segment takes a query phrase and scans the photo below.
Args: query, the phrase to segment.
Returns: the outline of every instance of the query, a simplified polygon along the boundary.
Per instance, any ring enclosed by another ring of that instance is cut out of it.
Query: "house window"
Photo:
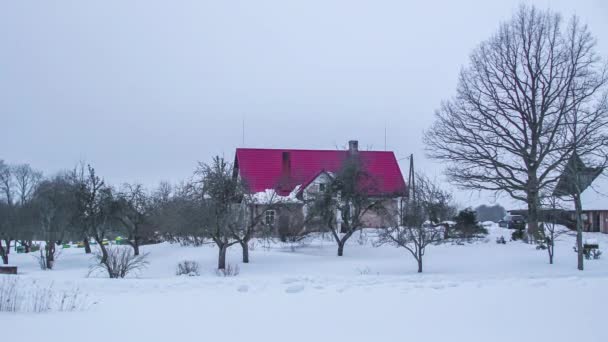
[[[323,183],[320,183],[319,186],[319,190],[320,192],[324,192],[326,187],[327,186]]]
[[[265,213],[265,224],[268,225],[273,225],[275,221],[275,211],[273,210],[267,210]]]

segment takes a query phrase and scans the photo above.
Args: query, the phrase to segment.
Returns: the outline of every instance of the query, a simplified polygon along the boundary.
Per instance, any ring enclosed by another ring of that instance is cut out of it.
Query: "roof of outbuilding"
[[[305,184],[322,171],[333,172],[339,171],[350,152],[346,150],[314,150],[280,149],[236,148],[235,165],[241,177],[248,185],[251,192],[260,192],[269,189],[276,189],[280,192],[288,193],[298,185]],[[373,178],[376,185],[376,190],[373,195],[404,195],[406,191],[406,186],[399,166],[393,152],[385,151],[357,151],[368,174]],[[290,161],[290,175],[286,185],[283,176],[283,152],[288,152]]]

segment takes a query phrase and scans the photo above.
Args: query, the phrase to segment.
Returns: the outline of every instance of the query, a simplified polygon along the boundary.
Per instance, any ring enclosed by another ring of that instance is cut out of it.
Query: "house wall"
[[[608,210],[583,210],[583,231],[590,232],[597,232],[608,233]],[[569,211],[557,210],[556,213],[551,210],[541,210],[540,215],[540,221],[544,217],[548,219],[557,219],[557,223],[562,224],[573,230],[576,230],[576,216],[574,211]],[[527,218],[527,211],[523,210],[510,210],[509,213],[522,215]],[[599,229],[596,229],[595,222],[598,222]]]
[[[583,222],[583,226],[585,231],[608,233],[608,210],[599,210],[595,211],[583,211],[585,216]]]
[[[386,210],[386,212],[379,213],[372,211],[368,211],[362,218],[365,227],[370,228],[384,228],[392,226],[399,223],[398,212],[399,214],[399,203],[401,198],[390,198],[383,201],[382,204]]]

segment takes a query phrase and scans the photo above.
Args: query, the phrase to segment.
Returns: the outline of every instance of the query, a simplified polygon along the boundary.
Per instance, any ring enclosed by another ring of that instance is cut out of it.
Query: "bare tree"
[[[20,164],[12,167],[12,175],[14,180],[15,196],[16,205],[18,206],[17,211],[26,206],[30,202],[37,187],[42,180],[42,172],[35,170],[28,164]],[[20,238],[19,243],[25,248],[25,252],[29,253],[31,248],[32,242],[31,238],[34,232],[26,231],[29,226],[26,222],[28,221],[28,217],[24,217],[20,214],[21,218],[21,223],[18,228]]]
[[[231,225],[243,223],[245,213],[242,209],[241,199],[242,191],[240,182],[233,175],[231,165],[221,157],[216,156],[210,165],[201,163],[195,172],[196,180],[193,184],[193,193],[198,204],[199,222],[201,229],[205,234],[219,248],[218,261],[218,269],[222,270],[226,268],[226,252],[229,247],[240,242],[235,238],[234,231]]]
[[[45,241],[44,251],[40,251],[41,255],[40,260],[45,269],[53,269],[57,253],[56,248],[57,241],[63,240],[66,235],[70,233],[78,213],[77,211],[78,207],[76,198],[77,190],[67,175],[59,175],[51,179],[41,182],[33,195],[33,207],[36,211],[32,214],[37,218],[36,222],[39,230],[37,235]]]
[[[21,164],[13,167],[13,174],[17,199],[20,205],[25,205],[32,197],[37,187],[42,180],[42,172],[32,169],[29,164]]]
[[[542,190],[555,185],[559,176],[558,170],[573,152],[572,135],[568,129],[567,114],[582,106],[602,117],[606,115],[605,108],[606,95],[601,93],[608,81],[606,67],[600,61],[595,51],[595,41],[586,27],[579,24],[575,17],[564,31],[561,16],[550,11],[540,11],[533,7],[522,6],[512,20],[502,24],[497,33],[478,47],[472,54],[469,66],[461,70],[456,97],[443,104],[436,114],[436,123],[424,134],[429,156],[448,163],[446,172],[450,180],[462,188],[505,192],[513,198],[528,203],[528,230],[535,235],[538,231],[538,218]],[[589,121],[580,129],[590,132],[601,128]],[[580,140],[579,148],[583,149],[589,141]]]
[[[324,190],[311,195],[311,199],[307,201],[307,221],[312,222],[319,220],[323,228],[330,232],[338,246],[337,256],[343,256],[344,247],[349,238],[357,231],[365,226],[364,218],[366,214],[371,213],[384,217],[386,211],[384,203],[388,199],[378,194],[376,182],[367,172],[361,160],[357,154],[353,154],[346,159],[340,171],[331,177],[330,183],[325,186]]]
[[[128,243],[133,247],[135,257],[139,255],[139,248],[141,241],[145,235],[150,235],[151,221],[150,217],[153,209],[150,199],[142,184],[124,184],[118,195],[117,201],[116,216],[126,230]]]
[[[76,183],[78,188],[77,197],[79,214],[78,219],[78,224],[83,228],[82,233],[84,235],[85,247],[88,246],[88,242],[89,238],[93,238],[101,250],[102,262],[107,258],[107,250],[103,243],[105,238],[112,228],[115,218],[116,204],[112,188],[106,186],[104,181],[97,175],[94,168],[87,164],[87,169],[83,175],[78,177]]]
[[[154,230],[158,232],[168,241],[173,242],[177,242],[183,245],[191,245],[198,246],[202,245],[207,237],[204,227],[206,211],[201,209],[204,205],[200,187],[197,187],[189,183],[180,184],[176,186],[172,186],[167,183],[161,183],[159,187],[152,193],[150,202],[152,207],[150,215],[150,221]]]
[[[9,260],[9,254],[11,237],[11,222],[10,218],[11,214],[11,209],[9,205],[4,201],[0,200],[0,256],[4,265],[8,264]]]
[[[546,196],[543,204],[546,208],[542,217],[542,222],[540,226],[541,230],[540,231],[542,242],[537,248],[540,249],[546,249],[548,254],[550,264],[554,264],[554,257],[555,243],[562,235],[572,235],[572,231],[563,225],[568,221],[567,214],[563,209],[561,205],[563,203],[553,196]]]
[[[3,160],[0,160],[0,255],[2,258],[4,264],[8,264],[11,244],[15,234],[14,228],[14,218],[15,218],[13,197],[14,191],[14,180],[10,166],[5,164]]]
[[[250,193],[245,184],[239,184],[237,188],[239,192],[238,196],[240,199],[240,205],[232,207],[233,214],[231,215],[232,219],[228,220],[228,228],[232,236],[241,245],[243,263],[249,263],[249,243],[254,236],[270,237],[274,232],[274,224],[269,222],[264,222],[266,213],[270,210],[277,211],[284,207],[284,198],[280,196],[274,191],[269,191],[259,194],[254,194]]]
[[[437,210],[442,206],[448,205],[444,198],[451,198],[450,194],[443,190],[437,185],[424,176],[416,176],[415,188],[410,185],[410,195],[404,211],[403,223],[395,221],[391,227],[378,230],[379,237],[377,245],[390,244],[407,249],[417,262],[419,274],[423,271],[423,258],[429,245],[442,243],[448,239],[445,233],[445,225],[441,224],[447,217],[436,216],[436,212],[440,212],[447,213],[452,211],[448,208]]]

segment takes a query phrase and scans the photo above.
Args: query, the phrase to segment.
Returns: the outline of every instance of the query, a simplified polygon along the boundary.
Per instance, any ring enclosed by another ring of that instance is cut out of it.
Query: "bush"
[[[488,234],[488,230],[480,224],[479,224],[477,220],[475,211],[469,208],[461,210],[455,218],[456,223],[452,229],[447,229],[448,234],[448,238],[452,238],[456,239],[469,241],[482,238]]]
[[[585,259],[589,260],[593,259],[595,260],[600,259],[600,258],[602,254],[601,250],[598,248],[583,248],[583,254],[585,258]],[[578,251],[577,247],[575,246],[574,245],[573,249],[576,254]]]
[[[525,236],[525,233],[523,229],[516,229],[512,234],[511,239],[514,241],[520,240],[524,240]]]
[[[224,269],[220,269],[216,270],[216,272],[217,276],[226,277],[233,277],[238,275],[239,273],[239,269],[238,265],[233,265],[229,263],[227,263]]]
[[[505,240],[504,236],[500,236],[502,237],[497,238],[496,243],[499,244],[506,244],[506,240]]]
[[[132,248],[124,246],[106,247],[107,251],[107,258],[104,262],[102,252],[97,252],[94,257],[98,262],[90,268],[89,275],[98,270],[105,270],[108,274],[109,278],[125,278],[129,273],[137,272],[147,267],[148,263],[146,259],[149,253],[142,254],[138,256],[134,255]]]
[[[186,260],[178,264],[176,272],[176,275],[181,276],[179,275],[198,276],[200,275],[199,269],[199,265],[196,261]]]

